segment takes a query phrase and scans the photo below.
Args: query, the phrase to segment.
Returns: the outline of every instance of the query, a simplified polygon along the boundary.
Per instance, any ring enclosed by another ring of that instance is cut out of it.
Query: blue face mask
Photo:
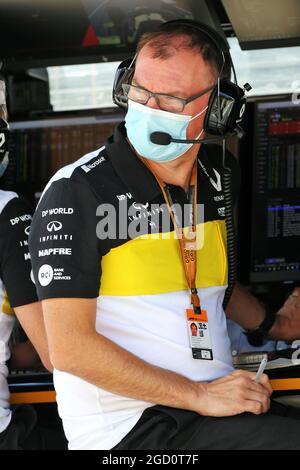
[[[158,162],[166,162],[174,160],[184,154],[194,144],[174,143],[167,145],[159,145],[151,142],[150,137],[152,133],[157,131],[164,132],[171,134],[173,138],[180,139],[187,139],[187,127],[191,121],[206,111],[206,107],[194,117],[188,115],[176,114],[158,109],[154,109],[128,99],[128,109],[125,120],[125,125],[127,132],[128,139],[138,154],[148,159]],[[200,133],[196,138],[197,139],[202,135],[203,128]]]

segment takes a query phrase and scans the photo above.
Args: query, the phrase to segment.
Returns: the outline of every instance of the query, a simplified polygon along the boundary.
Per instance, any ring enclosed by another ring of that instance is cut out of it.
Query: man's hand
[[[198,410],[196,406],[194,411],[202,415],[208,416],[221,417],[237,415],[245,412],[249,412],[258,415],[262,413],[266,413],[270,407],[270,396],[273,392],[267,375],[263,374],[259,383],[255,382],[256,373],[240,370],[236,370],[230,375],[206,384],[201,384],[203,387],[203,396],[201,392],[201,403]]]
[[[261,324],[265,317],[265,309],[264,305],[244,288],[238,284],[236,284],[229,302],[226,312],[228,318],[234,321],[247,330],[255,330]],[[268,335],[269,339],[292,341],[296,339],[300,339],[300,286],[293,291],[282,307],[277,313],[277,317],[275,322]]]
[[[282,340],[291,341],[296,339],[300,339],[300,288],[295,288],[291,295],[290,295],[281,308],[277,313],[276,321],[275,322],[269,333],[269,337],[273,339],[278,339]]]

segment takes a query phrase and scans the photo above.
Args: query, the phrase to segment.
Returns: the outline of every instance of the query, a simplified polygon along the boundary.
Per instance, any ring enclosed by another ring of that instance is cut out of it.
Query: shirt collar
[[[108,157],[115,171],[124,183],[134,195],[138,202],[149,202],[161,194],[160,188],[155,178],[145,165],[142,162],[131,148],[126,138],[126,130],[123,122],[116,127],[113,136],[108,139],[106,146]]]
[[[131,148],[127,140],[126,128],[124,122],[123,122],[116,126],[114,133],[107,141],[105,147],[110,161],[114,169],[120,178],[133,194],[138,202],[149,202],[157,197],[161,194],[161,190],[155,178],[149,170]],[[206,160],[206,153],[202,144],[198,156],[202,160]],[[199,164],[198,165],[198,181],[206,178]],[[209,161],[207,161],[208,167],[209,165]]]

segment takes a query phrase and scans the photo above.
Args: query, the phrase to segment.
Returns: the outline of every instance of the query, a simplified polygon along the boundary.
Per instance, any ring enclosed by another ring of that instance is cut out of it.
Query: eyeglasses
[[[166,94],[157,93],[153,93],[146,89],[134,85],[128,84],[122,84],[122,87],[125,99],[129,99],[143,105],[147,104],[147,103],[151,97],[154,97],[159,108],[166,111],[175,113],[179,113],[183,111],[186,105],[191,102],[212,90],[215,85],[205,89],[201,92],[186,99],[181,98]]]

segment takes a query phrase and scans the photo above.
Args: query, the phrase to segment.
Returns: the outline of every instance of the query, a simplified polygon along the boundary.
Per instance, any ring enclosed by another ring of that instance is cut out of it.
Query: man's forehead
[[[206,65],[200,53],[193,49],[177,49],[172,47],[170,50],[171,52],[168,56],[156,54],[154,50],[149,45],[145,45],[138,54],[136,64],[147,62],[152,65],[157,67],[165,63],[170,64],[176,62],[189,64],[192,69],[195,64],[199,66],[206,66]]]
[[[159,58],[153,57],[153,52],[150,47],[144,46],[137,58],[134,77],[136,84],[147,87],[147,84],[159,84],[163,87],[168,88],[168,93],[173,94],[184,93],[186,90],[187,96],[190,94],[191,88],[195,84],[197,88],[196,93],[200,86],[206,87],[211,78],[211,71],[209,65],[204,61],[200,55],[193,50],[182,50],[167,58]]]

